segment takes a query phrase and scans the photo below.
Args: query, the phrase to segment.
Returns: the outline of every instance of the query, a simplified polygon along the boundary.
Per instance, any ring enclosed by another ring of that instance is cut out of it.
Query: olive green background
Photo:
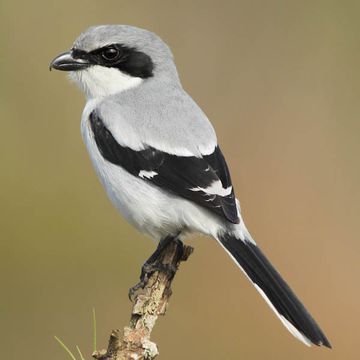
[[[360,286],[359,281],[359,184],[360,180],[359,151],[360,43],[359,2],[341,1],[132,1],[79,0],[17,1],[1,0],[0,19],[0,103],[0,237],[0,327],[1,359],[68,359],[52,336],[57,335],[70,346],[79,345],[89,360],[91,352],[91,310],[95,306],[98,320],[99,348],[105,347],[110,330],[127,324],[130,308],[126,290],[137,281],[141,264],[156,245],[126,224],[108,200],[95,175],[80,137],[79,125],[84,99],[79,90],[67,81],[64,73],[48,71],[49,61],[58,54],[70,48],[73,40],[90,25],[110,23],[132,24],[149,29],[159,34],[172,48],[184,87],[206,112],[217,130],[219,141],[227,158],[245,219],[254,237],[316,318],[333,344],[333,350],[305,347],[288,333],[242,274],[214,241],[204,237],[191,240],[196,249],[189,262],[181,268],[174,285],[174,295],[167,315],[158,322],[152,337],[160,347],[160,359],[342,359],[359,359]]]

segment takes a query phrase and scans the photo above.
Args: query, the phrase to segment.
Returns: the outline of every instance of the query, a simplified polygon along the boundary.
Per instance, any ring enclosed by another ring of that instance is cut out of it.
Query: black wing
[[[208,209],[219,215],[223,216],[232,223],[239,223],[235,197],[227,165],[219,147],[215,148],[214,152],[201,158],[172,155],[151,147],[138,151],[120,145],[105,126],[102,120],[95,111],[90,114],[90,123],[98,149],[104,158],[111,163],[121,166],[134,176],[139,177],[158,186]]]

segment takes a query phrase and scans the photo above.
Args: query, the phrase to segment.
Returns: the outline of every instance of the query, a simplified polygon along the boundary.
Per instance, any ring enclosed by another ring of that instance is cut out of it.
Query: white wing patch
[[[232,191],[232,186],[227,187],[229,188],[224,188],[222,183],[220,180],[216,180],[211,183],[211,185],[206,188],[196,187],[197,188],[192,188],[189,190],[194,191],[202,191],[209,195],[215,195],[222,196],[222,197],[230,195]]]
[[[138,175],[139,177],[144,178],[150,179],[157,175],[158,175],[158,173],[154,171],[151,171],[141,170]]]

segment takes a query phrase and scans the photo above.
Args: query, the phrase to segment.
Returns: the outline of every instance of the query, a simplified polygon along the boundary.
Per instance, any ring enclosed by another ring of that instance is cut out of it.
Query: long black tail
[[[231,234],[226,233],[219,235],[218,239],[229,254],[246,274],[263,297],[285,326],[293,335],[308,346],[312,344],[325,346],[331,348],[330,344],[323,332],[303,305],[280,275],[267,259],[260,249],[251,241],[243,241]]]

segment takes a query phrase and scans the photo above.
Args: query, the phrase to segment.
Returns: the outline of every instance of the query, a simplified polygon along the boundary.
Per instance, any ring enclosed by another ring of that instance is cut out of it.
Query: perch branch
[[[92,356],[98,360],[153,360],[158,354],[157,345],[150,340],[151,333],[154,326],[159,315],[164,315],[172,292],[171,285],[176,272],[181,262],[186,261],[192,252],[193,248],[174,241],[167,246],[161,255],[161,261],[164,265],[168,265],[176,271],[172,273],[160,270],[151,275],[141,294],[136,295],[133,307],[129,326],[125,327],[122,336],[120,330],[113,330],[110,336],[109,342],[107,350],[95,351]]]

